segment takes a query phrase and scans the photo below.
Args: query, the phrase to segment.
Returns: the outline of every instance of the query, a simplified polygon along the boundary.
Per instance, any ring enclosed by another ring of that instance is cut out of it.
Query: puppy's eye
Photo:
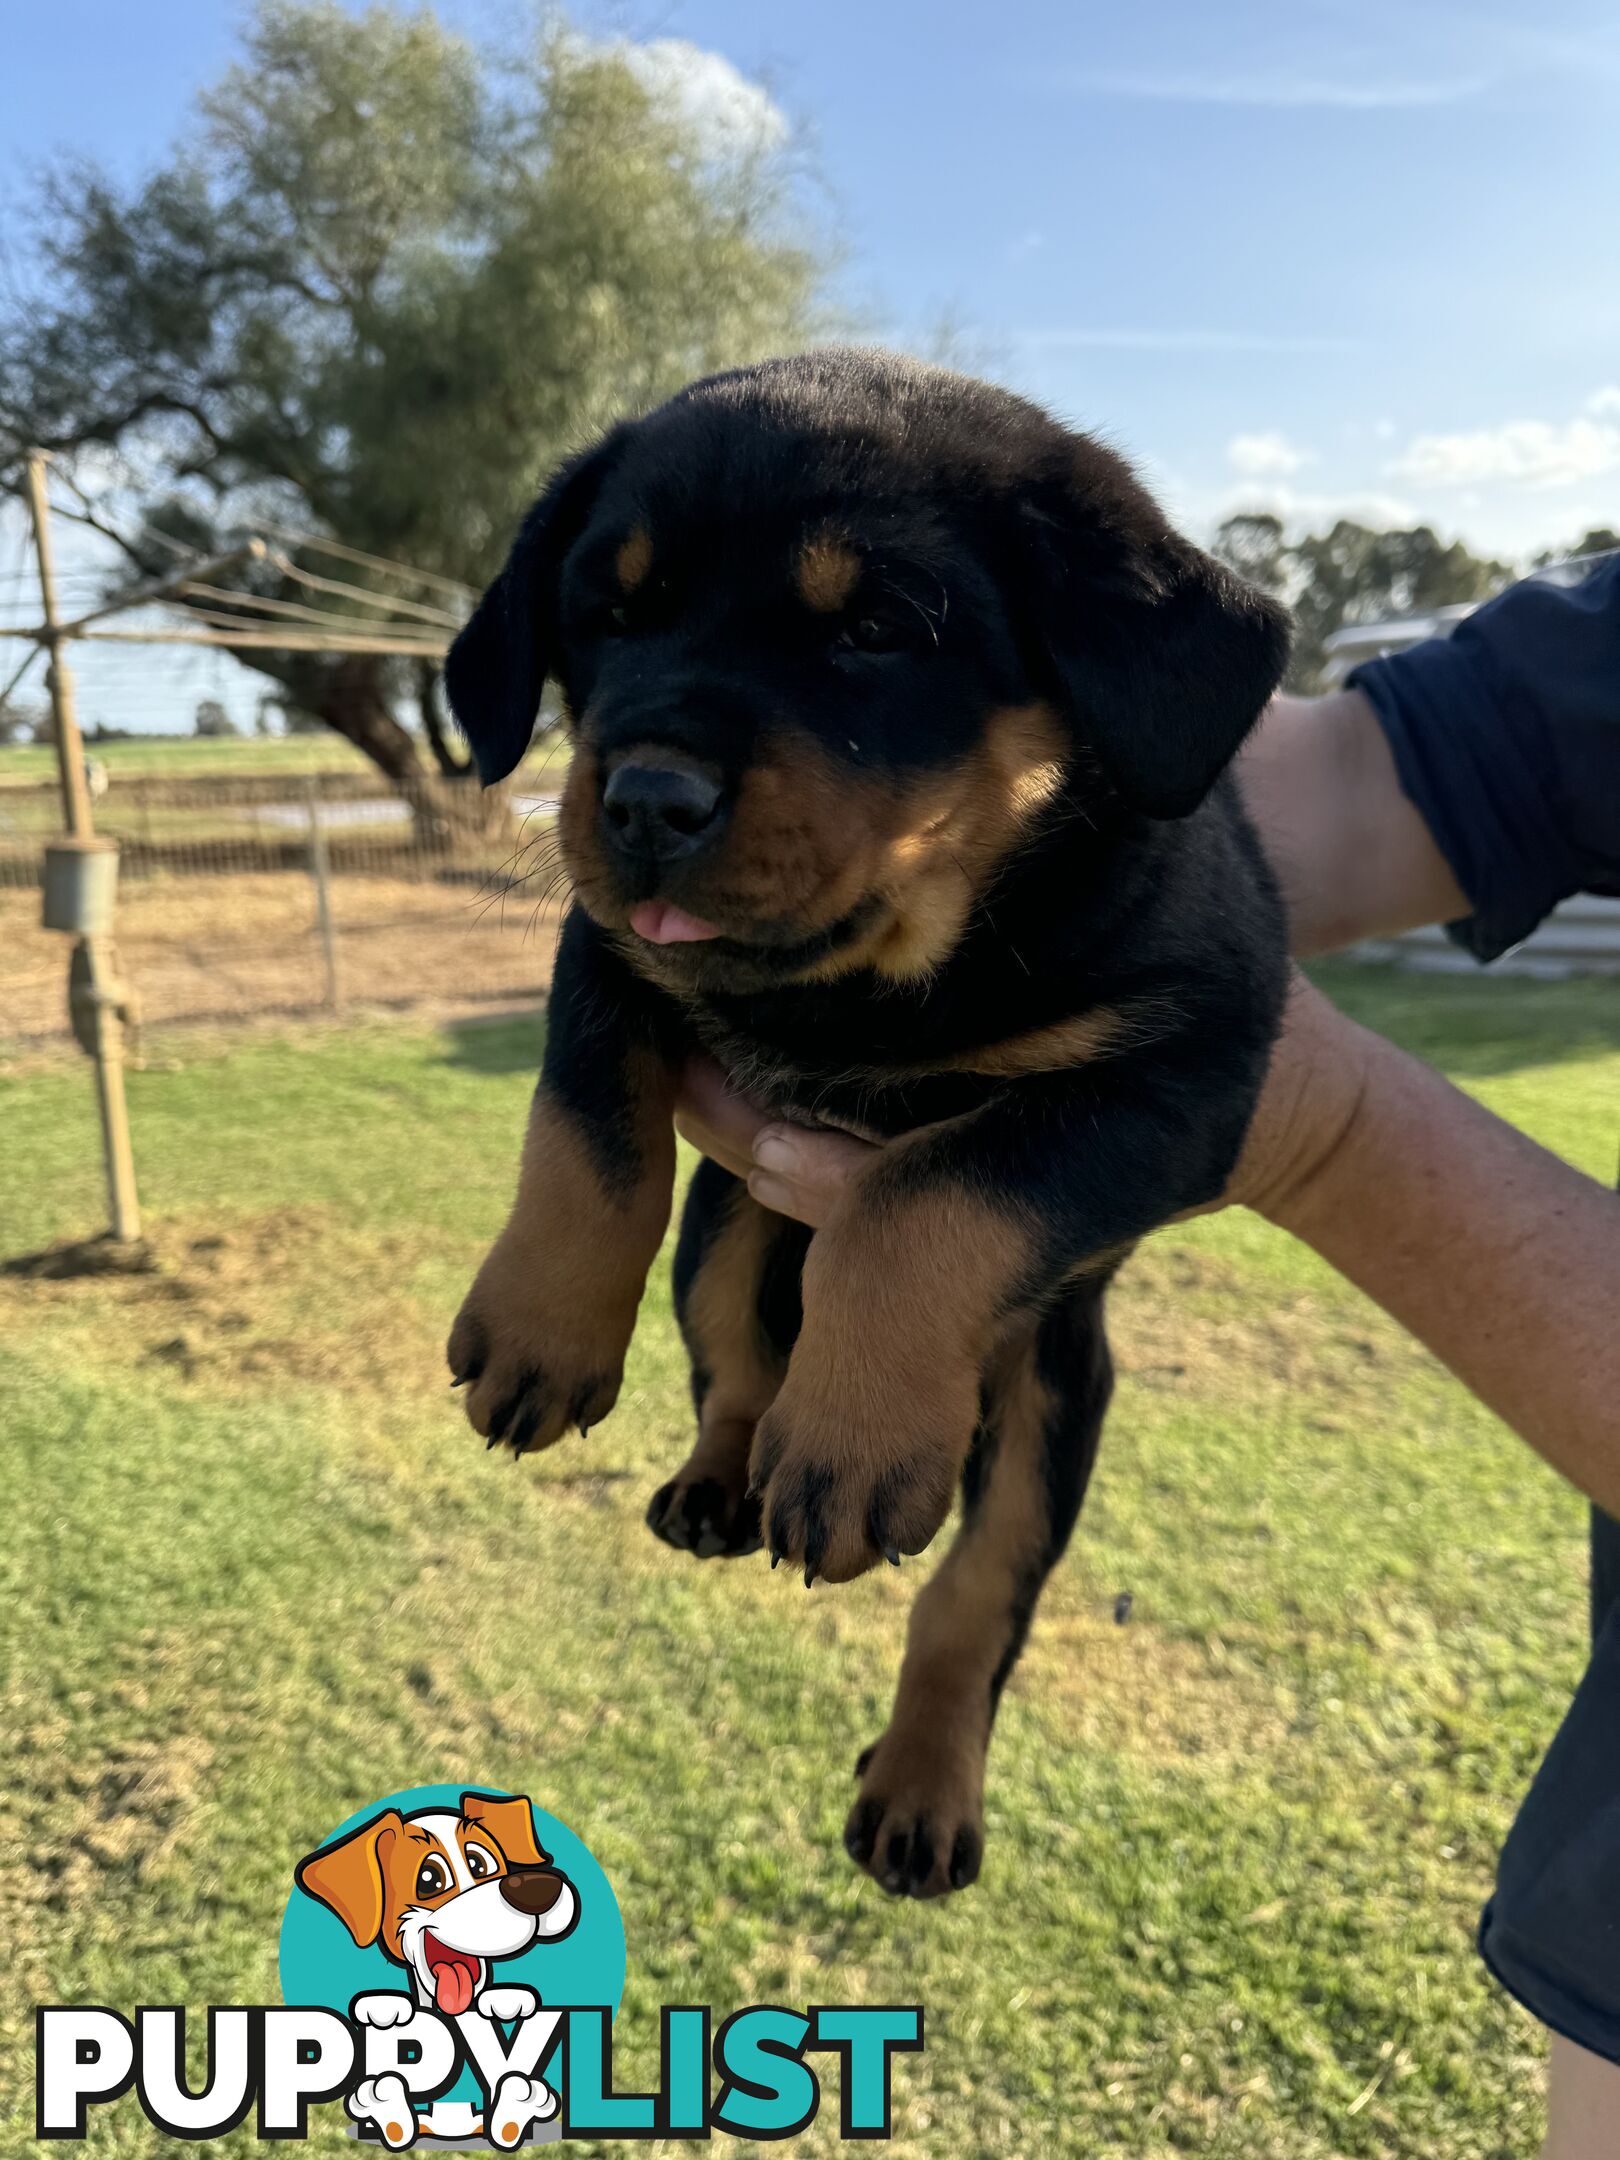
[[[421,1898],[429,1898],[439,1895],[451,1887],[451,1878],[447,1864],[441,1857],[434,1855],[424,1860],[419,1869],[416,1881],[416,1895]]]
[[[899,650],[905,642],[905,635],[900,625],[892,619],[876,614],[867,614],[845,625],[838,635],[837,644],[841,649],[870,654],[882,654]]]
[[[499,1871],[493,1858],[484,1848],[470,1842],[464,1850],[469,1870],[475,1880],[484,1880],[495,1875]]]

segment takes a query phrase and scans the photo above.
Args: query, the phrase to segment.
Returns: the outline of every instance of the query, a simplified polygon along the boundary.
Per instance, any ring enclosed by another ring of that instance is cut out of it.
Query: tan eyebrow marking
[[[629,531],[615,554],[614,567],[622,591],[627,595],[632,594],[644,581],[651,566],[653,554],[652,538],[646,526],[639,523]]]
[[[860,576],[861,560],[853,548],[830,533],[823,533],[805,542],[800,552],[796,572],[798,590],[805,604],[817,613],[836,613],[847,603]]]

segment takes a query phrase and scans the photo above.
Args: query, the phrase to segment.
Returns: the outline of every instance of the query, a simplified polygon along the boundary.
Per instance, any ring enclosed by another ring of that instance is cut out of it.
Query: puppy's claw
[[[770,1555],[770,1566],[773,1571],[777,1568],[783,1556],[779,1550],[773,1548]]]
[[[813,1586],[816,1572],[814,1561],[806,1564],[804,1575],[804,1584],[807,1590]]]
[[[501,1436],[499,1432],[492,1432],[486,1441],[486,1452],[493,1450],[500,1442]]]
[[[900,1555],[896,1546],[891,1543],[886,1543],[881,1548],[884,1558],[891,1566],[900,1567]]]

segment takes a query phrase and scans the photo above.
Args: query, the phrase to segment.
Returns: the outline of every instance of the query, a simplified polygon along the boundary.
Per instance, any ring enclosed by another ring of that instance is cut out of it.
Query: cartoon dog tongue
[[[443,2016],[458,2016],[467,2011],[472,2002],[477,1971],[476,1961],[450,1953],[432,1963],[436,2007]]]

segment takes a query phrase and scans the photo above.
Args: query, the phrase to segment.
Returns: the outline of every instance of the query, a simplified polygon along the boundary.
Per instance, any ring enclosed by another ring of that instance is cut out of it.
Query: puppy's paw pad
[[[752,1495],[731,1490],[718,1479],[703,1476],[689,1481],[682,1473],[658,1489],[649,1505],[645,1521],[656,1536],[678,1550],[689,1551],[699,1558],[744,1556],[758,1550],[762,1542],[760,1502]]]

